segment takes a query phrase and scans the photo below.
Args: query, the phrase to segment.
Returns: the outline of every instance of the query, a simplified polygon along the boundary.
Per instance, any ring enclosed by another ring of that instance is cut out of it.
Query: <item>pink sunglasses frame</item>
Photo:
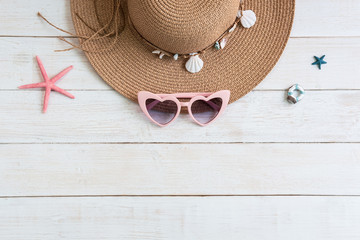
[[[186,93],[164,94],[156,94],[146,91],[140,91],[138,94],[138,102],[142,110],[149,119],[156,124],[162,127],[166,126],[173,122],[177,118],[180,113],[182,107],[187,107],[189,115],[191,116],[192,120],[201,126],[205,126],[211,123],[219,117],[223,112],[228,104],[230,97],[230,90],[222,90],[214,93]],[[177,112],[172,120],[165,124],[161,124],[156,121],[152,118],[148,112],[146,105],[146,100],[153,99],[157,100],[161,102],[165,101],[170,100],[176,103],[177,107]],[[215,98],[222,98],[222,105],[217,115],[213,119],[206,123],[202,123],[196,120],[193,115],[191,109],[193,103],[198,100],[208,101]],[[188,98],[191,100],[188,102],[180,102],[177,98]]]

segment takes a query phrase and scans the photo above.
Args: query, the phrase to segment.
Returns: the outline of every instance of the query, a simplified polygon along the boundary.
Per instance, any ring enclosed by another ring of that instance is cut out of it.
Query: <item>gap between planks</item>
[[[19,142],[0,142],[0,146],[3,145],[102,145],[106,144],[111,145],[151,145],[155,144],[160,145],[179,145],[183,144],[190,145],[202,145],[207,144],[205,145],[213,144],[211,145],[224,144],[228,145],[231,144],[233,145],[238,144],[254,145],[259,144],[275,144],[279,145],[284,144],[312,144],[360,144],[360,142],[227,142],[222,142]]]
[[[221,197],[360,197],[359,194],[350,195],[352,194],[338,194],[340,195],[334,194],[223,194],[201,195],[196,195],[192,194],[186,195],[187,194],[179,195],[164,195],[158,194],[160,195],[45,195],[23,196],[0,196],[0,199],[21,198],[79,198],[114,198],[112,197],[121,198],[158,198],[162,197],[166,198],[170,198],[185,197],[183,198],[192,197],[202,198]]]

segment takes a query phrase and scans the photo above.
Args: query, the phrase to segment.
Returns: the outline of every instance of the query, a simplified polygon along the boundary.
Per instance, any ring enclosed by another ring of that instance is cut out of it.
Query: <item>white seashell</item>
[[[242,10],[238,10],[237,14],[237,18],[240,18],[242,16],[241,11]]]
[[[247,11],[243,11],[243,15],[241,17],[240,21],[243,27],[245,28],[249,28],[253,26],[256,22],[256,17],[255,13],[251,10],[245,10]]]
[[[220,48],[223,49],[225,48],[227,42],[227,38],[223,38],[220,42]]]
[[[159,50],[155,50],[151,52],[154,54],[160,55],[159,56],[160,60],[161,59],[166,55]]]
[[[192,55],[186,63],[185,66],[188,72],[192,73],[196,73],[200,71],[203,67],[203,63],[202,59],[200,59],[199,55],[196,55],[192,54],[193,56]]]
[[[173,59],[176,61],[178,58],[178,54],[174,54],[176,55],[173,55]]]
[[[230,33],[234,31],[237,25],[236,22],[229,30],[228,32]]]

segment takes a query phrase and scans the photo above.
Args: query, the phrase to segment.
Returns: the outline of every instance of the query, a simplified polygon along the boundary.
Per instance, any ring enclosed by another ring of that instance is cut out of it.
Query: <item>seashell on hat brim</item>
[[[257,22],[252,28],[248,29],[237,27],[228,40],[225,48],[220,51],[213,49],[201,54],[201,58],[205,63],[200,72],[193,74],[186,71],[184,62],[180,59],[176,61],[168,57],[161,59],[151,52],[156,49],[150,49],[131,29],[127,20],[128,14],[126,1],[122,1],[123,11],[120,11],[116,24],[112,23],[105,31],[110,32],[116,25],[119,32],[115,43],[114,37],[97,39],[86,43],[85,47],[96,50],[101,49],[105,46],[112,46],[110,50],[99,52],[85,52],[91,64],[104,81],[121,94],[136,102],[138,91],[148,91],[156,93],[197,92],[213,92],[226,89],[231,91],[230,103],[235,101],[246,94],[258,85],[274,67],[281,55],[289,38],[293,20],[295,7],[295,0],[276,0],[272,1],[254,0],[245,0],[245,10],[250,9],[256,13]],[[89,26],[96,30],[105,26],[111,15],[114,7],[112,0],[93,1],[85,0],[71,0],[71,9],[74,25],[77,35],[86,36],[91,36],[94,32]],[[199,2],[210,0],[183,0],[186,6],[196,1],[193,7],[202,6]],[[174,0],[155,0],[170,7],[178,1]],[[181,19],[174,18],[174,24],[181,24]],[[101,2],[99,8],[95,8],[94,2]],[[211,0],[216,7],[217,1]],[[81,16],[82,20],[76,16]]]

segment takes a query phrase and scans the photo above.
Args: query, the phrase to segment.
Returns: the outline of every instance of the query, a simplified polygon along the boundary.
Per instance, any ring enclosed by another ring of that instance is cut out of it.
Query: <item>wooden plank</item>
[[[1,18],[0,25],[0,35],[3,36],[50,36],[67,35],[50,26],[36,14],[40,12],[53,23],[62,28],[74,33],[75,31],[73,27],[70,10],[70,0],[64,0],[51,1],[43,0],[33,0],[29,1],[15,0],[10,1],[0,0],[0,6],[1,4],[0,13]]]
[[[162,198],[112,198],[60,198],[0,199],[0,234],[3,239],[11,240],[24,239],[105,239],[204,239],[208,240],[229,239],[265,239],[269,240],[308,239],[326,240],[351,239],[358,240],[360,236],[360,197],[354,197],[220,197],[184,198],[180,197]]]
[[[267,77],[256,89],[260,90],[273,89],[288,89],[292,83],[298,83],[307,89],[360,89],[360,82],[357,77],[360,76],[359,59],[355,57],[360,55],[360,38],[291,38],[286,48],[278,63],[272,71]],[[311,65],[314,61],[314,55],[319,56],[326,55],[325,59],[328,63],[322,67],[321,71],[315,66]]]
[[[360,36],[360,2],[356,0],[298,0],[296,3],[296,11],[292,35],[293,37],[314,36]],[[0,33],[3,37],[5,35],[30,36],[48,36],[65,35],[60,32],[52,28],[42,21],[37,15],[39,11],[52,22],[61,27],[74,32],[70,15],[70,5],[68,0],[49,1],[41,0],[24,1],[20,0],[14,0],[10,1],[0,0],[1,7],[0,10],[0,16],[3,16],[0,22]]]
[[[39,55],[50,77],[52,77],[67,67],[73,65],[74,69],[68,73],[64,79],[59,82],[59,86],[66,89],[107,89],[111,89],[96,73],[87,59],[84,53],[78,50],[63,52],[54,52],[54,50],[67,48],[66,44],[55,38],[4,38],[0,38],[0,50],[3,54],[0,55],[0,67],[2,70],[2,74],[0,77],[0,89],[16,89],[21,85],[42,81],[42,78],[34,56]]]
[[[296,37],[314,37],[325,36],[329,37],[336,36],[360,36],[360,1],[354,0],[296,0],[296,8],[294,22],[291,36]]]
[[[47,114],[41,114],[43,92],[27,90],[22,91],[2,91],[0,95],[0,143],[38,143],[55,142],[59,143],[78,142],[240,142],[360,142],[360,95],[358,91],[308,91],[305,99],[300,103],[296,105],[289,104],[285,99],[285,91],[254,91],[228,107],[224,115],[212,124],[206,127],[201,127],[191,121],[187,115],[182,115],[170,126],[161,128],[150,122],[141,111],[137,104],[131,102],[114,91],[71,91],[76,97],[75,101],[56,93],[52,94]]]
[[[325,195],[360,195],[360,144],[75,144],[11,144],[0,145],[0,196],[36,196],[87,195],[276,195],[280,194]]]
[[[327,39],[301,38],[292,38],[289,42],[287,47],[279,62],[271,73],[256,89],[258,90],[281,89],[285,89],[296,82],[302,85],[307,89],[360,89],[360,82],[358,79],[360,72],[358,56],[360,55],[360,43],[359,38],[331,38]],[[67,46],[58,39],[50,38],[0,38],[0,60],[0,67],[2,71],[0,78],[0,89],[16,89],[20,85],[40,81],[41,77],[35,59],[35,54],[41,56],[46,68],[50,75],[54,75],[69,65],[73,64],[75,68],[64,81],[60,82],[60,86],[69,89],[102,89],[111,89],[108,85],[103,82],[93,69],[82,52],[76,50],[70,52],[56,53],[52,51],[55,49],[62,49]],[[317,67],[310,64],[314,61],[313,55],[320,56],[326,54],[327,66],[326,64],[320,72]]]

